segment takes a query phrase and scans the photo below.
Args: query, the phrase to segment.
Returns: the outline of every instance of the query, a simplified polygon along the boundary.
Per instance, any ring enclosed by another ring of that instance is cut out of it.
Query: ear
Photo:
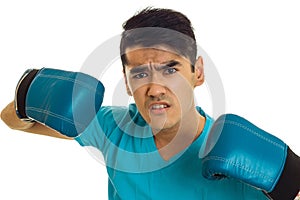
[[[128,84],[127,78],[125,72],[123,72],[123,75],[125,83],[127,93],[129,96],[133,96],[132,95],[130,88]]]
[[[198,86],[202,85],[205,79],[204,77],[204,73],[203,60],[201,56],[199,56],[196,61],[195,64],[195,87]]]

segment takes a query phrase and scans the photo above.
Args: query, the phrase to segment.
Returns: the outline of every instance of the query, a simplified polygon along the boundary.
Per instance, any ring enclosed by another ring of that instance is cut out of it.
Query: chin
[[[167,123],[158,122],[156,123],[151,123],[149,124],[151,128],[157,132],[162,131],[172,130],[173,129],[178,127],[177,124],[170,123],[166,122]]]

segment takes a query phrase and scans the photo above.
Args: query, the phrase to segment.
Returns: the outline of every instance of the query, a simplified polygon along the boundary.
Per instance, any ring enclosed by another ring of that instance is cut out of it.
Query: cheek
[[[135,92],[133,94],[134,101],[136,105],[139,112],[147,123],[150,123],[151,120],[150,119],[149,112],[147,108],[145,107],[146,99],[145,94],[142,88],[135,90]]]
[[[138,107],[142,107],[140,106],[144,105],[145,99],[145,90],[142,86],[141,88],[139,88],[133,91],[132,92],[134,100]]]
[[[191,81],[189,80],[185,77],[181,75],[179,75],[171,81],[166,83],[169,89],[174,95],[176,99],[182,110],[185,109],[190,106],[193,101],[194,97],[193,88],[191,84]]]

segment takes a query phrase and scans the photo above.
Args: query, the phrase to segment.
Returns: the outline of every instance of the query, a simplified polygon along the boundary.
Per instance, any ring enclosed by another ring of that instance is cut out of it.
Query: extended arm
[[[10,102],[1,112],[1,118],[6,124],[6,125],[12,129],[17,130],[23,131],[31,133],[43,135],[60,138],[65,139],[73,139],[70,137],[68,137],[49,127],[42,124],[38,122],[33,122],[23,121],[17,116],[16,111],[14,104],[14,102]]]
[[[96,79],[86,74],[79,72],[72,72],[54,69],[44,68],[39,70],[27,70],[22,77],[17,85],[15,98],[14,102],[10,103],[1,113],[1,118],[10,128],[18,130],[61,138],[73,138],[83,132],[96,115],[102,103],[104,90],[102,83]]]

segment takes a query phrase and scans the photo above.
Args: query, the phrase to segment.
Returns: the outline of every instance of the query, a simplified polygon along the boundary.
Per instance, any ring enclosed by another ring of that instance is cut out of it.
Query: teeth
[[[152,106],[152,109],[162,109],[167,107],[167,105],[161,104],[156,104]]]

